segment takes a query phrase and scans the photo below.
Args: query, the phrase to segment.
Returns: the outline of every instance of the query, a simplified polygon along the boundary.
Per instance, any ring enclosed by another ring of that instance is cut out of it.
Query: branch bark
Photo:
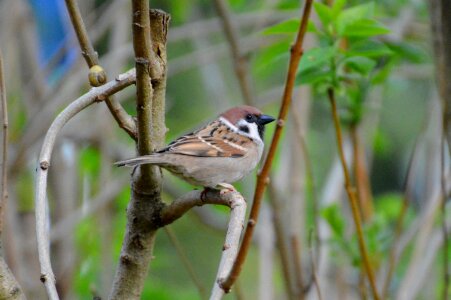
[[[10,300],[17,299],[25,299],[22,289],[9,268],[3,258],[2,239],[3,227],[4,209],[8,198],[7,185],[7,173],[8,127],[8,118],[7,107],[6,92],[3,69],[3,59],[1,51],[0,53],[0,96],[2,115],[3,130],[2,145],[1,172],[1,181],[0,216],[0,299]]]
[[[293,90],[295,83],[296,73],[303,51],[303,43],[313,0],[306,0],[303,13],[295,43],[292,47],[287,77],[276,129],[269,149],[268,154],[262,169],[258,177],[254,195],[254,199],[245,233],[236,260],[230,273],[226,278],[222,280],[221,285],[224,291],[228,292],[233,284],[239,276],[250,246],[254,229],[257,221],[260,207],[264,191],[269,180],[268,174],[269,174],[285,121],[291,102]]]
[[[355,189],[352,185],[348,168],[345,157],[343,143],[339,118],[337,112],[336,102],[333,88],[329,88],[327,92],[330,101],[337,142],[337,145],[340,159],[343,170],[345,182],[345,189],[348,196],[356,231],[360,254],[363,262],[363,266],[369,281],[374,299],[379,300],[380,298],[377,290],[375,278],[369,259],[363,234],[361,216],[359,210],[358,201],[356,195]]]
[[[252,95],[250,78],[248,68],[249,70],[248,60],[240,50],[239,45],[239,36],[238,32],[232,23],[232,17],[228,6],[225,0],[214,0],[215,7],[217,12],[220,17],[223,29],[230,47],[230,52],[233,60],[235,73],[236,73],[244,101],[248,105],[253,105],[255,101],[254,100]]]
[[[449,155],[451,152],[451,84],[449,80],[449,74],[451,74],[451,2],[446,0],[431,0],[429,5],[431,20],[434,45],[436,66],[436,74],[440,95],[442,100],[443,118],[443,136],[447,139]],[[443,258],[443,276],[444,286],[442,298],[447,300],[451,277],[451,271],[448,260],[449,258],[448,250],[449,240],[449,234],[447,231],[445,208],[446,202],[450,195],[444,193],[442,208],[442,223],[444,243]],[[444,163],[442,160],[442,169]],[[442,178],[445,176],[442,173]],[[445,191],[444,186],[442,191]]]
[[[137,91],[136,92],[137,125],[138,141],[137,147],[138,155],[146,155],[163,146],[166,129],[164,119],[166,76],[166,44],[168,25],[170,18],[168,14],[158,10],[149,11],[149,2],[145,0],[133,0],[132,5],[132,16],[133,42],[135,57]],[[142,165],[132,173],[131,198],[127,210],[127,226],[119,261],[109,299],[139,299],[146,279],[151,258],[157,229],[161,227],[160,213],[164,205],[161,199],[161,173],[157,167],[149,165]]]
[[[95,51],[89,38],[76,0],[66,0],[66,6],[79,42],[82,54],[90,69],[89,76],[89,81],[92,86],[99,86],[105,84],[107,81],[107,77],[104,69],[100,66],[97,52]],[[113,97],[107,97],[105,101],[111,113],[120,127],[126,131],[129,135],[131,137],[136,140],[136,125],[132,117],[128,114],[117,100]]]
[[[211,300],[216,299],[221,299],[224,294],[224,290],[219,286],[220,279],[225,277],[230,271],[235,260],[237,253],[241,234],[244,224],[246,208],[246,203],[243,197],[237,192],[231,192],[223,194],[218,191],[208,191],[202,196],[202,191],[193,191],[175,200],[169,205],[162,209],[161,216],[161,221],[162,225],[167,225],[173,222],[179,218],[192,208],[196,206],[201,206],[205,204],[211,204],[224,205],[231,208],[231,213],[226,236],[220,263],[213,288],[210,297]]]
[[[49,249],[49,238],[47,214],[48,205],[46,195],[47,179],[51,155],[57,135],[68,121],[85,108],[97,101],[103,101],[109,96],[121,90],[135,82],[135,70],[131,70],[126,73],[119,75],[117,79],[109,82],[101,87],[93,88],[88,92],[73,102],[56,117],[46,134],[42,147],[37,168],[35,198],[36,232],[38,247],[40,266],[41,264],[41,281],[44,283],[49,299],[59,299],[55,285],[55,280],[51,265]]]

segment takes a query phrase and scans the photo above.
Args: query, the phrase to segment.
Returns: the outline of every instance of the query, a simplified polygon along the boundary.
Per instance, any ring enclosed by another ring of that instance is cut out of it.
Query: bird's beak
[[[267,115],[261,115],[258,120],[258,124],[263,125],[265,125],[274,121],[276,119],[271,116]]]

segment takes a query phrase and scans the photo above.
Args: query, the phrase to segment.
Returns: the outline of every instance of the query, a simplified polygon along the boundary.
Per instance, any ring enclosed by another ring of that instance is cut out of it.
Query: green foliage
[[[307,49],[302,58],[299,66],[297,84],[312,84],[318,93],[323,93],[330,87],[334,88],[346,110],[342,117],[342,121],[349,124],[354,124],[360,122],[364,111],[363,107],[369,84],[375,84],[382,83],[387,77],[391,69],[390,58],[393,54],[392,49],[375,37],[389,33],[388,29],[374,18],[375,2],[370,2],[348,7],[345,0],[335,1],[331,7],[320,2],[314,2],[314,9],[320,21],[320,27],[310,22],[309,31],[315,34],[319,40],[320,47]],[[264,30],[263,34],[286,35],[292,38],[299,26],[299,20],[292,19],[274,25]],[[278,60],[283,57],[281,46],[271,48],[262,56],[264,61]]]
[[[80,151],[80,165],[79,163],[80,172],[86,174],[93,176],[94,176],[99,173],[101,160],[101,155],[98,149],[91,147],[86,147]]]
[[[371,220],[363,224],[363,231],[367,246],[369,256],[373,265],[379,265],[388,253],[389,247],[392,241],[394,226],[395,222],[398,218],[402,202],[401,196],[396,194],[390,194],[382,197],[376,200],[376,210],[374,215]],[[333,247],[333,251],[339,253],[344,252],[354,267],[360,267],[361,261],[358,249],[357,234],[348,235],[346,229],[346,222],[352,222],[352,220],[345,218],[345,215],[337,203],[334,203],[321,210],[321,215],[329,225],[333,235],[329,241]]]

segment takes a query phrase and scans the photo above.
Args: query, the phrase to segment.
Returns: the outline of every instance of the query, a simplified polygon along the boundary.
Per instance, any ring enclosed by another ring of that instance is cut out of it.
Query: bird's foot
[[[202,203],[205,203],[207,198],[207,194],[210,190],[211,192],[211,188],[205,187],[204,188],[200,195],[200,199]]]
[[[234,187],[234,186],[228,183],[219,183],[217,186],[217,187],[220,191],[220,194],[221,196],[231,192],[237,192],[237,191]]]

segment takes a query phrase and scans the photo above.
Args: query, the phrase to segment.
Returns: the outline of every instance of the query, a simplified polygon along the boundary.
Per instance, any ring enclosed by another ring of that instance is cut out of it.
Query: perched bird
[[[247,175],[256,167],[262,156],[264,146],[263,137],[265,125],[275,120],[273,117],[264,114],[256,108],[251,106],[238,106],[225,111],[215,120],[198,130],[183,136],[170,143],[167,147],[152,154],[117,162],[116,166],[134,166],[144,164],[153,164],[164,168],[193,185],[216,189],[234,189],[231,184]]]

